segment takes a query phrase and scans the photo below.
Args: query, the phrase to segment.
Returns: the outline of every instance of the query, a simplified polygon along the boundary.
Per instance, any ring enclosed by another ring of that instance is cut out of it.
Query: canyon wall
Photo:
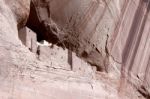
[[[147,88],[144,87],[144,90],[149,90],[149,81],[147,77],[146,77],[149,73],[149,60],[150,54],[149,50],[150,46],[149,39],[150,38],[149,34],[150,30],[149,23],[149,13],[150,7],[149,0],[131,0],[133,1],[125,0],[118,1],[110,0],[63,0],[64,1],[57,0],[53,1],[49,0],[45,1],[39,0],[40,1],[33,0],[33,5],[35,8],[35,12],[39,16],[38,20],[42,22],[43,21],[53,20],[57,25],[58,28],[67,35],[67,38],[64,38],[64,43],[67,45],[81,57],[83,58],[92,65],[97,67],[99,71],[113,72],[115,69],[115,72],[120,72],[123,78],[128,78],[129,82],[133,83],[138,87],[145,85],[143,82],[147,82],[146,83]],[[115,63],[112,66],[111,62]],[[46,38],[49,39],[51,38]]]
[[[128,79],[128,81],[136,86],[136,87],[141,89],[143,91],[141,92],[147,93],[145,92],[146,90],[149,94],[150,87],[150,83],[149,78],[147,78],[150,72],[149,68],[150,66],[149,62],[150,56],[150,31],[150,24],[149,26],[150,19],[150,15],[149,11],[150,9],[150,5],[149,0],[137,0],[136,2],[130,1],[126,2],[125,4],[125,8],[122,14],[123,15],[121,19],[118,24],[114,33],[112,33],[111,38],[108,45],[110,51],[109,51],[113,57],[117,62],[121,63],[121,70],[122,78],[124,78]]]
[[[149,79],[150,71],[150,0],[30,0],[11,0],[13,1],[5,0],[1,0],[0,3],[0,82],[0,98],[5,99],[35,99],[33,98],[42,99],[85,99],[149,99],[150,95],[150,77]],[[38,42],[36,40],[35,34],[25,33],[29,30],[21,31],[20,29],[24,28],[26,25],[36,33]],[[49,46],[37,45],[35,44],[37,43],[42,40],[46,40],[53,44]],[[29,34],[29,40],[31,47],[27,46],[22,39]],[[38,47],[33,53],[32,48],[33,44],[32,42]]]

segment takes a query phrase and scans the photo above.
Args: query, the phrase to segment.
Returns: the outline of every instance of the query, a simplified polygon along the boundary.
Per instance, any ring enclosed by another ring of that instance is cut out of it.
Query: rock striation
[[[5,99],[84,99],[150,99],[150,18],[150,0],[10,0],[0,0],[0,98]],[[49,42],[44,43],[45,40]],[[42,45],[41,41],[44,41]]]

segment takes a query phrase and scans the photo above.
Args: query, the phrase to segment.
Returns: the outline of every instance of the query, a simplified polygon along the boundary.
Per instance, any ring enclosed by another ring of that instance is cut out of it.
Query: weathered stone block
[[[47,46],[38,46],[38,50],[37,48],[38,51],[39,59],[42,61],[50,59],[51,55],[50,54],[51,52],[49,47]]]
[[[25,27],[19,30],[19,37],[23,44],[27,47],[33,52],[36,53],[37,51],[37,46],[36,41],[37,43],[37,38],[36,33],[32,31],[32,30],[27,27]]]

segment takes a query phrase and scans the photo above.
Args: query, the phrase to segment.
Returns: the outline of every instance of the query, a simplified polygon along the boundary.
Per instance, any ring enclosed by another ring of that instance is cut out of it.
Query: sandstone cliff
[[[149,79],[150,71],[150,0],[30,0],[0,0],[0,89],[0,98],[4,99],[80,99],[150,99],[150,77]],[[46,44],[40,41],[47,40]]]

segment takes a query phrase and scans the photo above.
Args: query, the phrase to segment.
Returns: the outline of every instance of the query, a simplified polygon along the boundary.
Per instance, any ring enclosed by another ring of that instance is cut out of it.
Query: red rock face
[[[103,70],[109,70],[110,66],[109,58],[112,58],[116,64],[115,67],[120,68],[120,71],[123,77],[125,76],[129,81],[134,84],[138,87],[143,86],[144,90],[149,92],[150,88],[150,82],[148,77],[150,64],[149,65],[150,58],[149,60],[150,54],[150,40],[149,42],[150,34],[150,16],[149,12],[150,8],[149,0],[139,0],[135,1],[125,0],[120,1],[90,0],[55,0],[39,1],[33,0],[33,4],[39,7],[35,7],[37,15],[39,16],[39,21],[52,19],[57,25],[59,29],[68,35],[67,41],[66,45],[69,43],[72,48],[79,56],[84,58],[88,62],[98,67]]]
[[[40,1],[33,0],[33,6],[30,6],[36,11],[32,13],[32,14],[36,13],[39,17],[36,19],[40,21],[38,22],[52,20],[57,24],[57,26],[60,30],[62,32],[67,35],[67,36],[64,41],[65,44],[74,51],[81,57],[85,59],[85,60],[93,65],[97,66],[100,70],[106,70],[107,65],[108,61],[108,55],[106,45],[109,34],[113,31],[118,18],[117,17],[119,14],[122,2],[116,1],[118,2],[110,1],[106,1],[86,0],[60,0],[52,0],[54,1],[49,0],[45,1],[39,0]],[[29,23],[31,26],[31,28],[37,27],[39,26],[31,25],[33,23]],[[50,37],[48,38],[46,37],[47,40],[51,39]],[[32,16],[28,19],[32,19]],[[34,29],[37,30],[38,28]],[[44,33],[43,30],[42,33]]]
[[[42,46],[38,49],[41,56],[36,57],[37,55],[30,52],[27,48],[22,45],[18,37],[17,24],[20,28],[22,25],[23,27],[29,13],[29,0],[18,0],[14,1],[4,0],[0,0],[0,84],[0,98],[9,99],[9,98],[20,99],[35,99],[33,98],[42,99],[54,99],[52,98],[61,99],[114,99],[118,99],[118,86],[120,92],[126,90],[128,99],[140,99],[139,95],[136,91],[128,89],[129,86],[126,86],[126,81],[136,88],[145,98],[149,99],[150,95],[150,21],[150,0],[32,0],[29,19],[27,25],[36,32],[39,40],[45,39],[49,41],[54,41],[55,44],[61,41],[61,46],[65,46],[70,50],[65,50],[55,46],[52,48]],[[97,72],[97,67],[99,71],[106,71],[109,73],[101,72]],[[35,40],[36,36],[34,35],[35,38],[31,37],[29,39]],[[73,50],[79,57],[70,51]],[[119,87],[118,79],[121,82]],[[86,62],[80,59],[83,58]],[[91,63],[89,65],[85,62]],[[114,77],[110,74],[116,75]],[[134,95],[130,97],[129,95]],[[121,76],[117,75],[121,74]]]
[[[149,60],[150,62],[150,18],[150,14],[149,9],[150,11],[150,5],[149,0],[139,0],[141,1],[136,1],[136,3],[134,3],[131,1],[127,2],[125,9],[123,13],[123,16],[119,22],[119,24],[115,31],[112,35],[112,39],[110,41],[110,52],[116,60],[120,61],[121,65],[121,68],[122,76],[128,79],[129,81],[130,82],[134,84],[138,87],[141,87],[142,85],[142,92],[145,93],[150,91],[150,81],[148,77],[148,76],[150,72],[149,68],[150,66]]]
[[[13,0],[9,1],[11,0],[4,0],[2,1],[6,1],[5,2],[9,7],[14,14],[14,16],[16,19],[18,23],[18,28],[19,28],[25,25],[28,17],[29,16],[30,6],[29,7],[30,3],[31,0],[16,0],[18,1]]]

